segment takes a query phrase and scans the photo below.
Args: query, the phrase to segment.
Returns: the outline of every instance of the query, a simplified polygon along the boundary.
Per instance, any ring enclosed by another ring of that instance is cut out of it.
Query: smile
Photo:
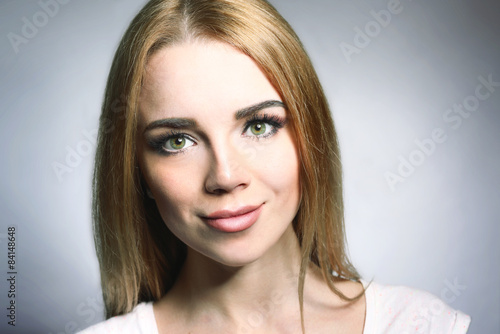
[[[262,210],[263,204],[256,206],[246,206],[234,211],[224,210],[217,211],[201,219],[212,228],[223,232],[232,233],[243,231],[251,227],[258,219]]]

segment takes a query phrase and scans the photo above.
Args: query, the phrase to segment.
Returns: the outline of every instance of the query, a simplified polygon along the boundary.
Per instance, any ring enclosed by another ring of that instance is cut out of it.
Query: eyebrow
[[[238,110],[235,115],[236,120],[252,116],[259,111],[263,109],[274,107],[281,107],[285,108],[285,106],[283,102],[275,100],[267,100],[245,108]]]
[[[154,121],[147,125],[147,126],[144,131],[145,132],[158,128],[163,128],[165,127],[178,129],[187,128],[191,128],[196,126],[196,122],[194,120],[185,118],[165,118],[167,119],[162,119]]]
[[[153,129],[160,128],[173,128],[175,129],[192,128],[196,127],[196,123],[193,119],[187,118],[166,118],[164,119],[156,120],[147,125],[144,131],[144,133]],[[276,100],[268,100],[250,106],[239,110],[235,114],[235,119],[238,120],[252,116],[256,113],[264,109],[274,107],[280,107],[285,108],[285,104],[283,102]]]

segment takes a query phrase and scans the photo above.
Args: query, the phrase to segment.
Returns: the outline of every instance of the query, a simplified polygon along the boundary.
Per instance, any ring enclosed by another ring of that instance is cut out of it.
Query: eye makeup
[[[187,148],[196,144],[195,140],[188,135],[179,131],[175,130],[171,130],[161,134],[147,140],[149,146],[155,150],[158,154],[165,155],[172,155],[181,153],[185,152]]]
[[[255,113],[250,119],[246,121],[242,135],[258,140],[262,138],[267,138],[272,136],[278,132],[282,128],[286,125],[286,118],[275,115],[271,115],[265,113],[261,115]],[[270,125],[270,130],[265,132],[262,134],[257,134],[252,130],[252,135],[245,134],[251,127],[256,126],[264,126],[265,131],[267,129],[264,124]]]
[[[273,136],[287,124],[287,117],[271,113],[266,113],[261,111],[249,114],[243,126],[242,136],[256,141],[269,138]],[[191,136],[177,128],[173,129],[170,128],[163,133],[152,136],[146,140],[149,146],[159,154],[167,156],[174,155],[181,153],[185,153],[191,146],[196,146],[197,144],[196,140]],[[161,121],[164,122],[169,120],[163,120]]]

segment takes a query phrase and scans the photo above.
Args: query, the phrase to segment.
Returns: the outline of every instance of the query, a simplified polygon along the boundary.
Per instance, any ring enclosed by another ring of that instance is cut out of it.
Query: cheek
[[[296,148],[289,134],[281,138],[270,146],[265,149],[259,157],[259,161],[261,166],[261,179],[265,180],[265,183],[276,193],[282,194],[280,193],[289,194],[291,199],[299,192],[299,161]]]
[[[186,169],[181,170],[169,169],[166,168],[151,175],[151,187],[157,207],[162,218],[169,230],[181,240],[186,240],[188,233],[186,229],[186,223],[189,224],[192,205],[196,198],[192,182],[193,178],[189,176]]]
[[[196,179],[200,174],[196,167],[197,163],[181,164],[168,164],[160,159],[148,161],[147,167],[147,182],[155,198],[159,210],[165,220],[177,220],[184,216],[189,207],[196,199],[199,187],[199,180]]]

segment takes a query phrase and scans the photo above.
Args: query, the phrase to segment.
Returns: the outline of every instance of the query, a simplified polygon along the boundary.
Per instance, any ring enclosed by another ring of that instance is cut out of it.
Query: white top
[[[402,286],[385,286],[372,282],[366,291],[366,316],[363,334],[376,334],[380,333],[389,334],[411,334],[418,333],[441,334],[465,334],[469,326],[471,320],[469,316],[461,312],[451,308],[438,298],[427,292]],[[361,281],[365,287],[368,283],[362,280]]]
[[[385,286],[372,282],[366,290],[366,316],[363,334],[414,334],[418,333],[441,334],[462,334],[466,333],[470,323],[470,317],[462,312],[453,309],[432,294],[422,291],[401,286]],[[78,333],[80,334],[135,334],[139,333],[146,334],[158,334],[152,302],[138,304],[132,312],[125,315],[114,317]],[[365,287],[369,284],[362,280]]]

